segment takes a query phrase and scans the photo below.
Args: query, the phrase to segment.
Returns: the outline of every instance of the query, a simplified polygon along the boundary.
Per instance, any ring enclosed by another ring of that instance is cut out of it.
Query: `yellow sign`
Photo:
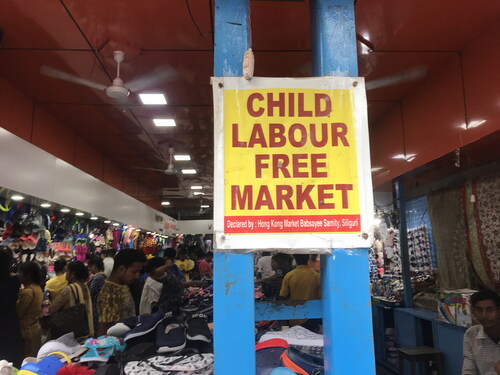
[[[234,90],[224,89],[224,233],[354,233],[360,231],[360,208],[353,89],[252,89]]]

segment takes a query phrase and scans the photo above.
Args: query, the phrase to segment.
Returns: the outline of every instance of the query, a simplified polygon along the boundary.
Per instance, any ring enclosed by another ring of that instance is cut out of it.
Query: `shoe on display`
[[[172,317],[172,313],[170,312],[166,314],[161,311],[160,311],[148,316],[139,316],[137,325],[132,329],[125,334],[124,338],[125,342],[135,338],[143,336],[155,330],[160,323],[166,319],[170,319]]]
[[[201,341],[209,343],[212,341],[212,334],[209,328],[207,320],[207,316],[204,314],[193,314],[186,324],[188,324],[187,335],[187,339],[193,341]]]
[[[186,335],[184,327],[177,323],[172,323],[167,325],[163,324],[158,325],[156,339],[156,345],[158,348],[157,353],[164,353],[177,351],[185,348],[186,344]]]

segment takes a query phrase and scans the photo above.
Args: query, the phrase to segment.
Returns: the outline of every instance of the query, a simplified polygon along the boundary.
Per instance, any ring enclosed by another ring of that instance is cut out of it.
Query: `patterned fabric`
[[[488,280],[481,280],[491,287],[500,290],[500,250],[500,209],[500,174],[491,176],[483,177],[473,182],[470,188],[476,199],[475,203],[469,201],[467,205],[469,222],[469,237],[472,251],[477,254]]]
[[[91,296],[93,309],[94,327],[97,327],[98,321],[98,298],[101,291],[105,283],[106,275],[102,273],[98,273],[92,277],[88,284],[88,286]]]
[[[135,305],[132,296],[128,287],[124,285],[120,285],[110,281],[106,280],[104,285],[102,288],[98,298],[98,308],[99,322],[104,323],[114,323],[120,320],[135,316]]]
[[[166,357],[167,356],[156,356],[143,361],[133,361],[126,364],[123,372],[127,375],[157,375],[174,374],[181,375],[185,374],[196,375],[208,375],[213,373],[213,354],[195,354],[191,355]]]

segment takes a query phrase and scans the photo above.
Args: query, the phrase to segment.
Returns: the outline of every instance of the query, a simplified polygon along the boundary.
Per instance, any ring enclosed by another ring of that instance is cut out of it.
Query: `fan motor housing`
[[[110,97],[116,99],[120,99],[128,97],[130,93],[128,89],[123,86],[118,86],[114,85],[106,88],[106,94]]]

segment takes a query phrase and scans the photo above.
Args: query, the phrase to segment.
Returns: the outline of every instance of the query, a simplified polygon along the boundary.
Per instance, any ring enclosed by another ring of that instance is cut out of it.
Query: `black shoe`
[[[187,339],[193,341],[201,341],[209,343],[212,341],[212,334],[208,326],[207,320],[207,316],[204,314],[193,314],[186,324],[188,324],[187,335]]]

